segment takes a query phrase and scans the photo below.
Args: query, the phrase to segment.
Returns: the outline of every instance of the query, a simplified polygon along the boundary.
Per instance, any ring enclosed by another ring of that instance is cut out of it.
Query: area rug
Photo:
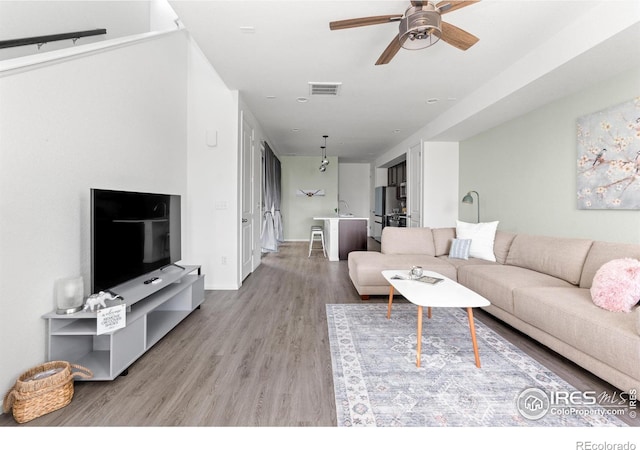
[[[351,304],[330,304],[326,306],[332,362],[338,426],[410,427],[415,426],[489,426],[494,427],[517,426],[555,426],[560,427],[627,426],[614,415],[621,412],[598,406],[586,405],[578,400],[570,405],[552,405],[557,393],[571,393],[577,390],[477,320],[475,321],[481,368],[476,367],[466,311],[458,308],[434,308],[432,318],[423,320],[421,367],[416,367],[417,306],[411,304],[394,304],[391,319],[386,319],[386,304],[355,305]]]

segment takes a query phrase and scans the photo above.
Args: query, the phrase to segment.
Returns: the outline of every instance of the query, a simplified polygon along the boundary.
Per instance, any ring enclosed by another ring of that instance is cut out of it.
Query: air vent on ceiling
[[[338,96],[342,83],[330,82],[309,82],[310,95],[317,95]]]

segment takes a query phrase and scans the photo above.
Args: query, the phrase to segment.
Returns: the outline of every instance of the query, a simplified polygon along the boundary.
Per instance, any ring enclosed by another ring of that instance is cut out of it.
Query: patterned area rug
[[[558,426],[627,426],[603,407],[551,408],[549,399],[545,405],[545,393],[550,396],[554,392],[576,392],[574,388],[475,319],[481,367],[476,368],[466,310],[454,308],[433,309],[432,319],[427,319],[426,308],[423,319],[421,368],[415,366],[417,309],[414,304],[394,304],[391,319],[386,319],[386,304],[353,305],[327,304],[327,312],[338,422],[339,426],[409,427],[414,426]]]

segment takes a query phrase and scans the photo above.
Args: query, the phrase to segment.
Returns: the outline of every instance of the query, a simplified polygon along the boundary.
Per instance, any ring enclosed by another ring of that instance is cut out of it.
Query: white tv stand
[[[109,291],[123,297],[127,308],[125,327],[106,334],[97,335],[97,313],[85,311],[61,316],[54,311],[43,316],[48,322],[48,360],[61,360],[80,365],[93,371],[94,377],[87,381],[112,380],[119,375],[127,372],[129,366],[141,356],[192,312],[199,307],[204,300],[204,276],[200,271],[200,266],[170,266],[119,285]],[[153,283],[144,283],[154,277],[159,278]]]

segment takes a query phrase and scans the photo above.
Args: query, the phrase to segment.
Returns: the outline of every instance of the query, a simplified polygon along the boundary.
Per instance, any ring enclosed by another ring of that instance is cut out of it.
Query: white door
[[[243,113],[242,117],[241,166],[241,228],[241,271],[243,280],[251,273],[253,265],[253,228],[254,224],[253,205],[253,174],[254,136],[254,129],[247,121]]]
[[[418,142],[409,148],[409,155],[407,163],[407,210],[409,211],[407,219],[407,227],[419,227],[423,226],[422,221],[423,182],[423,161],[422,143]]]

